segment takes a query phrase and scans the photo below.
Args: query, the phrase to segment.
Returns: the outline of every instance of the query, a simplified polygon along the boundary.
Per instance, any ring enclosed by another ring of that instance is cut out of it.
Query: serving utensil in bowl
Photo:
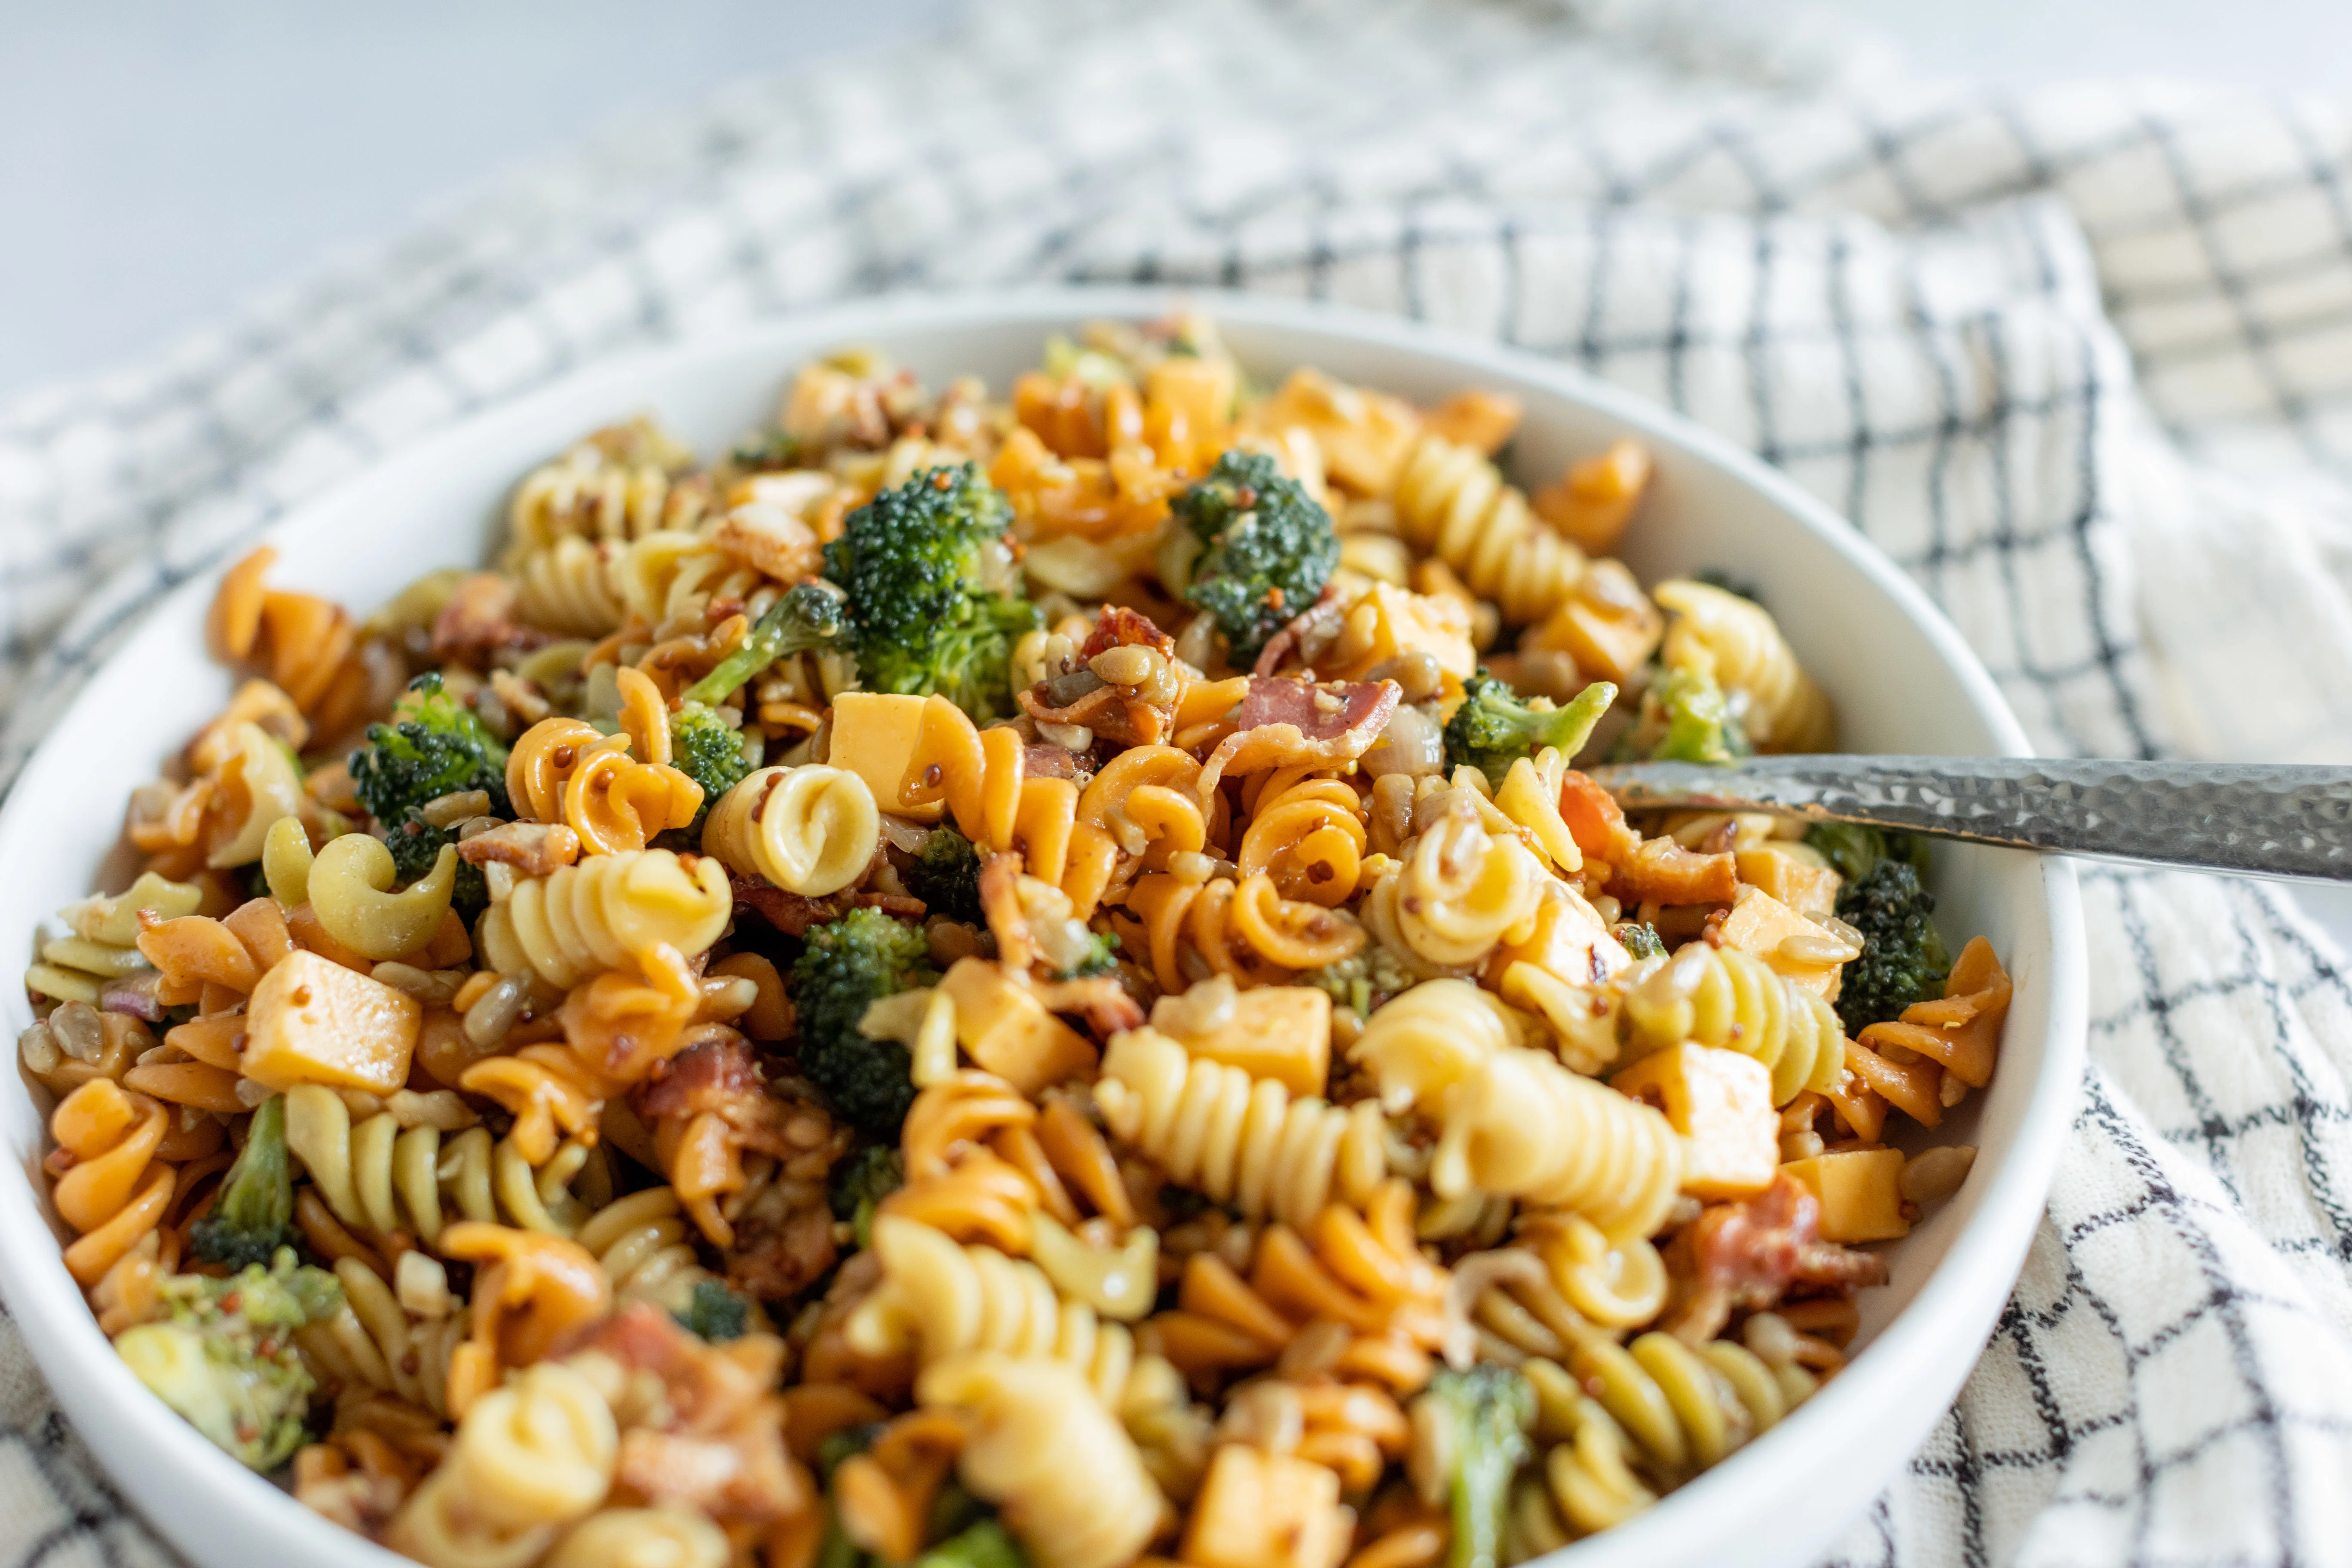
[[[2011,848],[2273,878],[2352,881],[2352,768],[2272,764],[1895,755],[1790,754],[1746,758],[1727,766],[1661,762],[1597,768],[1591,773],[1628,808],[1672,807],[1731,812],[1763,811],[1809,821],[1861,824]]]

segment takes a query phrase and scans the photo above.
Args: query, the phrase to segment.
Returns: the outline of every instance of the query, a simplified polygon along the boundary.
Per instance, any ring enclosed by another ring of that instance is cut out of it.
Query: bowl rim
[[[217,550],[198,571],[141,603],[90,675],[120,658],[128,632],[183,598],[209,593],[229,556],[300,530],[361,488],[432,468],[475,443],[497,443],[505,426],[528,425],[542,405],[682,371],[719,357],[942,330],[1033,321],[1042,328],[1100,316],[1143,319],[1192,306],[1220,321],[1338,337],[1547,388],[1688,459],[1717,468],[1828,545],[1895,605],[1941,658],[2007,755],[2033,755],[2024,731],[1975,652],[1925,592],[1853,526],[1781,472],[1685,416],[1558,359],[1424,322],[1320,300],[1200,288],[1085,284],[961,290],[862,300],[724,329],[591,361],[399,445],[291,506],[251,536]],[[1871,1364],[1870,1382],[1934,1380],[1928,1369],[1954,1338],[1989,1333],[2019,1271],[2048,1194],[2082,1080],[2086,1049],[2087,976],[2077,882],[2071,861],[2046,856],[2038,863],[2048,931],[2049,1015],[2040,1069],[2023,1103],[2011,1147],[1969,1218],[1908,1305],[1876,1333],[1852,1364]],[[16,1163],[0,1182],[0,1247],[31,1253],[31,1266],[0,1270],[0,1292],[59,1405],[80,1427],[84,1415],[135,1421],[163,1415],[116,1354],[62,1264],[28,1169]],[[231,1526],[289,1553],[359,1552],[348,1561],[388,1568],[409,1560],[331,1523],[173,1418],[167,1441]],[[1574,1544],[1578,1564],[1650,1563],[1679,1536],[1682,1519],[1766,1498],[1770,1471],[1739,1454],[1696,1479],[1629,1523]],[[1793,1453],[1809,1433],[1825,1440],[1868,1396],[1843,1375],[1781,1423],[1769,1451]],[[21,837],[38,832],[19,786],[58,763],[47,740],[32,752],[0,806],[0,865]],[[139,1506],[101,1454],[109,1479],[156,1531],[180,1548],[180,1522]]]

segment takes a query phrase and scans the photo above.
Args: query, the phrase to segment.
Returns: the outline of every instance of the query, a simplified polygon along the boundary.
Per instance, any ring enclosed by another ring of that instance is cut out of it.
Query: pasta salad
[[[728,1568],[1461,1565],[1516,1563],[1623,1521],[1757,1437],[1840,1372],[1887,1243],[1962,1184],[1975,1152],[1923,1138],[1993,1072],[2011,984],[1982,937],[1946,949],[1916,840],[1748,815],[1625,814],[1579,763],[1832,750],[1836,715],[1752,588],[1707,574],[1643,586],[1609,553],[1637,511],[1651,463],[1629,440],[1524,491],[1497,465],[1521,409],[1480,389],[1425,407],[1303,367],[1259,384],[1197,315],[1057,336],[1003,397],[969,376],[931,387],[875,350],[802,366],[770,427],[706,463],[647,418],[597,431],[520,480],[494,568],[436,570],[364,616],[273,579],[267,547],[226,572],[208,630],[242,684],[126,812],[136,879],[67,908],[29,968],[20,1068],[46,1095],[66,1265],[131,1371],[206,1437],[324,1516],[436,1568]]]

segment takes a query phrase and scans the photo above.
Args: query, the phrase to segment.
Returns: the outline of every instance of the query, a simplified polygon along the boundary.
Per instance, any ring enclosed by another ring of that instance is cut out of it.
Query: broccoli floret
[[[1644,694],[1642,715],[1634,732],[1649,740],[1646,760],[1726,765],[1753,752],[1723,692],[1709,674],[1694,668],[1671,669]]]
[[[799,1065],[803,1073],[829,1097],[850,1123],[871,1135],[895,1139],[914,1096],[908,1051],[898,1041],[870,1039],[858,1032],[858,1022],[873,1001],[935,980],[922,932],[875,909],[862,907],[807,932],[807,948],[793,968],[788,989],[797,1017]]]
[[[1029,1568],[1029,1559],[999,1521],[990,1517],[924,1551],[915,1561],[914,1568]]]
[[[1861,881],[1881,859],[1891,858],[1906,861],[1924,875],[1927,868],[1927,847],[1925,838],[1856,824],[1827,823],[1812,825],[1805,833],[1804,843],[1824,855],[1847,887]]]
[[[1010,504],[974,465],[926,469],[848,514],[841,536],[824,546],[826,574],[846,589],[853,642],[865,684],[880,692],[946,695],[979,722],[1008,715],[1013,710],[1009,659],[1013,639],[1042,623],[1038,609],[1023,597],[1006,536],[1013,521]]]
[[[414,813],[405,821],[388,828],[384,841],[393,858],[395,877],[400,883],[409,883],[432,872],[443,847],[457,844],[460,831],[457,826],[436,828]],[[451,905],[469,925],[488,906],[487,882],[481,868],[461,859],[457,866]]]
[[[1881,858],[1864,876],[1841,891],[1835,913],[1863,934],[1864,952],[1845,966],[1836,1008],[1848,1036],[1858,1036],[1868,1025],[1895,1019],[1911,1004],[1940,996],[1950,959],[1931,920],[1935,899],[1920,883],[1918,869],[1908,859]]]
[[[765,472],[799,467],[803,446],[797,437],[780,430],[761,433],[741,441],[731,450],[729,461],[734,468],[748,473]]]
[[[1465,684],[1465,696],[1447,723],[1443,735],[1448,769],[1466,764],[1478,767],[1494,785],[1500,787],[1514,762],[1548,746],[1557,748],[1564,758],[1573,758],[1616,697],[1617,687],[1605,681],[1590,684],[1565,707],[1538,710],[1521,701],[1507,684],[1481,670]]]
[[[1386,947],[1375,942],[1347,959],[1300,973],[1297,983],[1314,986],[1329,994],[1336,1005],[1350,1008],[1366,1018],[1380,1005],[1416,984],[1418,978]]]
[[[370,744],[353,752],[348,761],[355,795],[371,815],[389,830],[398,827],[431,801],[456,792],[480,790],[489,794],[492,816],[511,816],[504,778],[507,752],[470,708],[447,692],[437,671],[415,679],[394,708],[394,723],[372,725],[367,733]]]
[[[1096,976],[1112,973],[1117,967],[1117,954],[1123,944],[1117,933],[1087,931],[1085,939],[1085,953],[1074,962],[1052,972],[1052,979],[1062,981]]]
[[[840,594],[823,583],[801,583],[782,595],[753,626],[744,641],[682,695],[686,704],[714,705],[751,680],[781,658],[836,644],[845,634],[844,605]]]
[[[820,1476],[829,1483],[834,1472],[843,1461],[870,1448],[886,1429],[882,1423],[869,1423],[840,1428],[821,1439],[818,1447]]]
[[[118,1352],[143,1384],[219,1447],[257,1472],[275,1469],[302,1443],[313,1380],[292,1344],[291,1331],[333,1312],[341,1302],[341,1289],[331,1273],[298,1264],[289,1247],[266,1268],[257,1262],[222,1280],[185,1275],[169,1278],[159,1287],[170,1317],[128,1329],[114,1341]]]
[[[835,1218],[851,1223],[860,1249],[869,1245],[872,1218],[881,1201],[904,1184],[904,1167],[899,1150],[894,1145],[878,1143],[866,1146],[835,1166],[828,1182],[828,1198]]]
[[[698,837],[709,812],[719,797],[753,770],[745,754],[741,731],[724,723],[716,710],[701,702],[688,701],[670,716],[672,752],[671,763],[702,786],[704,799],[687,832]]]
[[[940,826],[929,835],[915,863],[904,873],[909,890],[924,901],[929,911],[967,923],[979,923],[983,918],[979,894],[979,858],[973,844],[952,826]]]
[[[189,1249],[200,1259],[236,1269],[269,1263],[280,1247],[294,1244],[292,1186],[285,1132],[284,1097],[273,1095],[256,1110],[249,1123],[246,1145],[230,1169],[212,1211],[190,1228]]]
[[[1652,924],[1627,922],[1616,927],[1613,933],[1625,951],[1635,960],[1664,956],[1666,951],[1661,936]]]
[[[750,1326],[750,1301],[713,1278],[696,1280],[687,1310],[672,1314],[682,1326],[708,1342],[717,1342],[740,1338]]]
[[[1517,1371],[1484,1363],[1463,1372],[1440,1371],[1416,1402],[1416,1426],[1425,1406],[1445,1434],[1433,1451],[1447,1457],[1448,1474],[1439,1479],[1449,1494],[1452,1526],[1448,1568],[1494,1568],[1498,1562],[1512,1479],[1530,1452],[1528,1431],[1534,1421],[1536,1403],[1533,1387]]]
[[[1274,634],[1314,605],[1339,563],[1339,547],[1329,516],[1297,481],[1281,476],[1271,456],[1228,450],[1203,479],[1171,501],[1171,516],[1188,531],[1198,549],[1181,584],[1171,584],[1187,602],[1209,613],[1229,645],[1234,665],[1248,666]]]

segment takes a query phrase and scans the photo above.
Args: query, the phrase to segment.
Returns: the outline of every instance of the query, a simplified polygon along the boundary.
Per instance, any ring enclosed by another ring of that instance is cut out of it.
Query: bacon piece
[[[764,1088],[748,1042],[720,1040],[693,1047],[670,1059],[667,1074],[638,1092],[639,1113],[649,1119],[692,1115],[709,1110],[724,1113],[746,1097],[763,1096]]]
[[[1066,705],[1055,708],[1049,702],[1051,682],[1043,682],[1017,695],[1024,711],[1038,724],[1076,725],[1122,747],[1161,743],[1172,726],[1173,705],[1153,705],[1129,696],[1123,688],[1105,682]]]
[[[1085,756],[1066,747],[1041,741],[1029,741],[1024,745],[1024,771],[1026,777],[1045,777],[1068,779],[1083,783],[1091,779],[1093,772]]]
[[[1150,617],[1129,607],[1106,605],[1101,609],[1095,627],[1080,649],[1080,658],[1086,660],[1118,646],[1142,646],[1151,647],[1164,656],[1173,657],[1175,641],[1161,631]]]
[[[1699,855],[1668,838],[1661,837],[1643,841],[1629,858],[1614,864],[1607,889],[1624,903],[1649,902],[1669,905],[1727,903],[1735,897],[1737,883],[1736,862],[1733,854]]]
[[[1244,773],[1291,763],[1349,761],[1362,755],[1378,737],[1402,701],[1402,688],[1392,681],[1312,683],[1297,677],[1253,676],[1234,716],[1236,730],[1219,743],[1204,763],[1197,786],[1202,800],[1208,801],[1226,771]]]
[[[850,908],[876,908],[895,918],[921,921],[929,910],[925,901],[910,895],[870,891],[846,894],[846,906]]]
[[[505,648],[530,649],[542,646],[551,639],[545,632],[516,623],[517,590],[510,581],[493,574],[476,574],[461,580],[434,624],[431,647],[436,658],[486,666],[491,655]]]
[[[763,1300],[780,1300],[797,1295],[830,1269],[837,1258],[831,1214],[824,1204],[788,1212],[779,1222],[759,1213],[747,1213],[737,1222],[735,1240],[727,1254],[729,1278],[745,1291]]]
[[[577,835],[570,826],[560,824],[509,822],[460,841],[457,847],[460,858],[477,867],[497,862],[509,865],[521,876],[544,877],[578,860],[581,846]]]
[[[636,1302],[601,1322],[577,1348],[606,1354],[632,1373],[648,1373],[661,1384],[664,1396],[647,1413],[656,1417],[624,1432],[616,1463],[616,1481],[649,1501],[697,1508],[723,1522],[765,1523],[792,1516],[811,1507],[814,1494],[806,1470],[790,1457],[782,1437],[783,1402],[772,1390],[782,1369],[783,1345],[772,1333],[756,1333],[719,1345],[704,1343],[651,1303]]]
[[[1142,1026],[1147,1019],[1143,1008],[1115,977],[1105,974],[1064,981],[1040,982],[1034,985],[1035,994],[1048,1012],[1082,1014],[1097,1038],[1106,1041],[1112,1036]]]
[[[1718,1333],[1733,1310],[1765,1310],[1778,1303],[1793,1285],[1841,1292],[1886,1282],[1885,1259],[1820,1239],[1818,1199],[1797,1180],[1782,1173],[1761,1195],[1745,1202],[1709,1205],[1668,1245],[1667,1255],[1671,1269],[1690,1292],[1675,1314],[1672,1331],[1690,1342],[1702,1342]]]
[[[837,918],[846,905],[837,898],[811,899],[779,889],[760,879],[732,875],[730,880],[735,908],[739,911],[749,908],[782,933],[795,937],[804,936],[809,928]]]
[[[1294,649],[1304,649],[1330,642],[1345,621],[1337,584],[1328,581],[1314,603],[1268,638],[1251,671],[1255,676],[1272,676]]]

